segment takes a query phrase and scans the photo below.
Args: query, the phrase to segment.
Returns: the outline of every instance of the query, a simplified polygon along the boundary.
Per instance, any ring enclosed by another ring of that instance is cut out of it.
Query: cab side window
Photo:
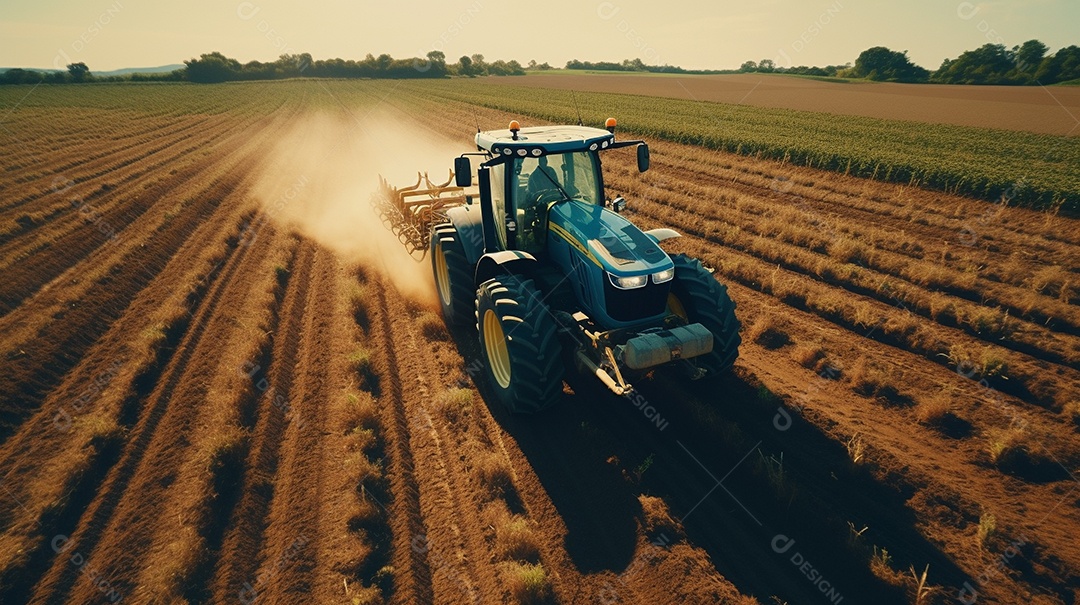
[[[491,195],[495,219],[496,233],[500,246],[505,249],[507,245],[506,228],[506,223],[505,218],[508,212],[506,196],[505,179],[505,165],[500,164],[492,167],[490,171]]]

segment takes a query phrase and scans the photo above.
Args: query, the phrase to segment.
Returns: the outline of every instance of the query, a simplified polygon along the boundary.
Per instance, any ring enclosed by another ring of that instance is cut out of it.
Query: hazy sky
[[[433,49],[442,50],[452,62],[464,54],[482,53],[488,59],[536,60],[560,67],[569,59],[616,61],[637,56],[651,64],[669,64],[692,68],[736,68],[745,60],[773,59],[778,66],[840,64],[854,60],[861,50],[878,45],[907,51],[915,63],[934,70],[946,58],[989,42],[1013,46],[1035,37],[1054,49],[1080,43],[1080,0],[999,0],[986,2],[947,0],[772,0],[709,1],[603,0],[530,2],[481,0],[350,2],[343,0],[312,0],[308,2],[208,0],[3,0],[0,4],[0,66],[53,68],[80,61],[97,70],[172,64],[215,50],[242,61],[271,61],[283,53],[310,52],[314,58],[362,58],[368,53],[388,53],[397,58],[420,56]]]

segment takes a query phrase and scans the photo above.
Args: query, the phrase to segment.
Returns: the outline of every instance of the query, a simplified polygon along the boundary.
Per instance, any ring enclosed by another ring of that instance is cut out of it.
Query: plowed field
[[[6,603],[756,603],[1076,603],[1080,589],[1080,232],[1074,218],[662,141],[651,141],[653,169],[639,176],[631,152],[605,155],[607,194],[627,197],[629,218],[643,228],[672,227],[684,235],[666,248],[700,258],[728,286],[744,328],[741,355],[731,376],[691,383],[660,371],[629,398],[617,398],[588,376],[569,379],[561,402],[538,416],[514,416],[489,402],[475,333],[442,327],[427,264],[414,262],[368,209],[378,174],[408,185],[420,169],[442,178],[454,155],[471,149],[476,126],[500,128],[513,116],[533,126],[542,120],[448,99],[423,84],[308,81],[203,86],[49,86],[0,89],[0,425],[0,602]]]

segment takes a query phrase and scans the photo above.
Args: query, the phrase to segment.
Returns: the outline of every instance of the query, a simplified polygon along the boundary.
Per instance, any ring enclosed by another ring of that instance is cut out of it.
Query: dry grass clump
[[[341,424],[344,436],[343,445],[343,469],[350,485],[354,486],[357,496],[354,510],[349,513],[348,527],[353,531],[379,526],[383,512],[381,502],[386,499],[388,485],[383,466],[384,445],[380,436],[381,427],[374,398],[367,392],[345,394]]]
[[[495,523],[495,550],[500,559],[518,561],[526,563],[538,563],[540,559],[540,547],[529,520],[522,516],[509,514],[505,508],[500,508],[505,515]]]
[[[953,345],[949,350],[947,357],[958,373],[975,380],[999,377],[1003,379],[1009,379],[1009,367],[1008,360],[1001,354],[988,345],[980,350],[974,351],[969,347],[961,345]]]
[[[883,331],[890,336],[902,342],[913,343],[917,342],[917,334],[923,326],[923,320],[909,311],[907,312],[895,313],[886,318],[882,326]]]
[[[864,395],[871,395],[881,386],[882,374],[875,368],[871,367],[865,356],[860,356],[851,367],[847,374],[847,380],[855,391]]]
[[[379,496],[371,491],[366,484],[362,484],[357,487],[358,497],[356,501],[355,507],[351,509],[348,521],[348,528],[352,531],[358,531],[384,521],[383,516],[383,510],[375,499]]]
[[[1057,460],[1062,459],[1069,460],[1070,456],[1058,451],[1057,456],[1045,449],[1036,435],[1019,426],[1013,426],[1007,429],[989,431],[986,449],[990,462],[1000,471],[1022,479],[1041,483],[1066,480],[1070,478],[1070,472]]]
[[[837,237],[828,244],[828,254],[841,263],[866,264],[869,257],[869,249],[863,244],[856,240],[844,237]]]
[[[885,370],[868,361],[865,356],[860,356],[847,374],[847,379],[853,390],[858,394],[878,399],[891,404],[902,405],[911,403],[910,398],[900,392],[897,386],[902,380],[902,375],[890,370]]]
[[[953,405],[951,397],[944,393],[937,393],[929,398],[921,400],[915,410],[917,420],[922,424],[930,426],[943,426],[953,414]]]
[[[500,567],[507,578],[507,584],[515,601],[522,605],[536,605],[549,602],[552,596],[552,591],[550,583],[543,565],[539,563],[533,564],[514,561],[500,563]]]
[[[1055,297],[1065,303],[1069,303],[1075,300],[1079,284],[1073,274],[1066,268],[1060,265],[1054,265],[1041,268],[1025,281],[1025,285],[1037,294]]]
[[[850,459],[855,466],[859,465],[865,460],[866,450],[866,444],[859,433],[855,433],[846,443],[845,445]]]
[[[997,535],[996,517],[992,514],[985,513],[980,516],[977,534],[978,543],[983,549],[987,548],[990,542]]]
[[[793,348],[791,352],[791,358],[803,367],[820,374],[828,364],[827,352],[821,344],[802,343]]]
[[[472,390],[464,388],[451,388],[441,393],[438,397],[436,403],[438,409],[450,422],[455,423],[465,416],[472,408],[474,400]]]
[[[359,428],[376,429],[379,424],[377,407],[371,394],[365,391],[351,392],[345,395],[344,408],[340,429],[344,434]]]
[[[442,319],[435,314],[430,312],[422,312],[416,319],[416,324],[419,328],[421,333],[426,339],[434,341],[442,341],[449,340],[449,334]]]
[[[371,351],[361,345],[357,345],[357,347],[349,354],[347,358],[355,372],[362,374],[372,371],[373,364],[373,360]]]
[[[874,544],[870,561],[870,568],[872,573],[876,576],[892,586],[901,587],[904,583],[904,578],[892,567],[893,559],[886,548],[875,545]]]
[[[88,443],[99,450],[110,445],[116,445],[124,439],[124,430],[114,418],[95,413],[77,417],[73,423],[73,428],[78,432],[86,436]]]
[[[1029,437],[1028,433],[1022,429],[1013,427],[1005,430],[992,430],[988,436],[987,451],[991,463],[1000,468],[1012,467],[1021,462],[1030,455],[1027,444]]]
[[[486,504],[481,511],[482,524],[493,532],[488,534],[489,541],[493,542],[493,550],[499,562],[498,566],[505,576],[505,583],[517,603],[530,604],[549,602],[552,596],[550,583],[541,561],[540,544],[533,530],[534,522],[521,515],[511,513],[505,501],[495,500]]]
[[[957,309],[957,322],[968,326],[976,333],[984,337],[999,338],[1007,337],[1015,330],[1016,322],[1010,318],[1008,311],[1000,308],[991,308],[983,306],[971,306],[963,314]]]
[[[1072,400],[1063,407],[1063,414],[1075,424],[1080,425],[1080,400]]]
[[[511,469],[505,459],[492,451],[486,451],[478,456],[475,462],[475,469],[487,494],[491,499],[504,498],[514,492]]]
[[[344,460],[344,468],[354,482],[358,484],[378,481],[383,478],[382,459],[371,460],[364,451],[358,450],[347,453]]]
[[[357,589],[352,586],[348,586],[350,591],[346,596],[351,600],[347,601],[352,605],[383,605],[385,601],[382,590],[378,587],[373,586],[369,587],[362,586]]]
[[[746,333],[746,337],[750,340],[768,349],[773,350],[783,347],[791,342],[789,335],[784,331],[774,316],[770,314],[766,314],[759,317],[751,326]]]
[[[205,439],[202,454],[206,463],[206,467],[214,478],[230,479],[234,473],[243,467],[248,437],[248,433],[240,427],[233,425],[221,427],[211,436]]]
[[[347,359],[352,369],[361,380],[361,388],[366,391],[373,392],[377,392],[379,388],[379,377],[375,369],[373,353],[370,349],[358,344],[354,350],[348,355]]]

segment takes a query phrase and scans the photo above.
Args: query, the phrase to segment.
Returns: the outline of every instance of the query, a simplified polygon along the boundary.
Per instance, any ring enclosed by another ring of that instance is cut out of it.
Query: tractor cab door
[[[576,199],[596,204],[602,198],[595,153],[576,152],[535,157],[516,158],[513,164],[514,184],[511,188],[515,212],[514,219],[517,226],[517,248],[535,255],[543,253],[547,235],[548,212],[552,204],[568,199]]]
[[[507,225],[507,219],[512,216],[507,201],[506,164],[500,164],[490,168],[490,188],[495,225],[496,236],[498,243],[498,248],[504,250],[508,248]]]

